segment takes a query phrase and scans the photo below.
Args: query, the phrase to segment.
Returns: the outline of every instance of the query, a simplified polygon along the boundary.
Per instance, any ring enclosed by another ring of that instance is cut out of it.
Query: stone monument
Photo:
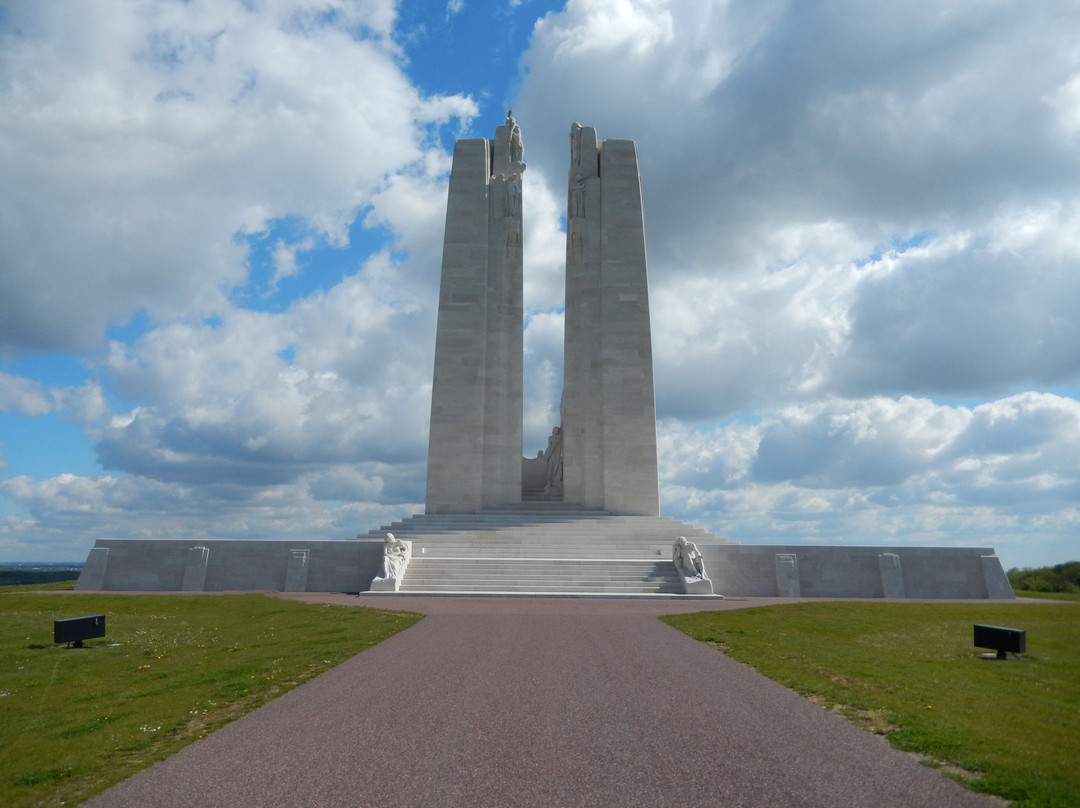
[[[636,145],[630,140],[598,141],[595,129],[574,124],[571,129],[566,259],[564,382],[560,425],[556,426],[543,457],[530,460],[546,494],[562,502],[627,515],[659,515],[651,335],[642,202]],[[493,139],[461,139],[455,146],[448,197],[433,379],[426,504],[427,513],[461,513],[518,503],[522,500],[522,284],[521,177],[525,169],[521,134],[511,112]]]
[[[1009,582],[992,548],[956,548],[742,545],[659,514],[657,457],[651,337],[641,189],[636,145],[631,140],[599,140],[593,127],[571,126],[567,200],[564,380],[560,423],[554,425],[546,449],[522,459],[523,286],[522,281],[522,186],[524,145],[512,112],[491,140],[477,138],[457,141],[450,177],[433,375],[426,511],[350,540],[97,539],[75,588],[83,590],[259,590],[466,594],[711,595],[718,593],[765,597],[1012,598]]]
[[[622,514],[653,516],[659,513],[652,350],[642,201],[636,144],[631,140],[598,140],[595,128],[572,124],[567,227],[562,427],[563,501]]]
[[[464,512],[521,501],[522,385],[523,330],[522,275],[521,178],[525,169],[521,131],[510,112],[492,142],[482,138],[458,140],[455,146],[449,185],[433,376],[426,500],[427,513]]]

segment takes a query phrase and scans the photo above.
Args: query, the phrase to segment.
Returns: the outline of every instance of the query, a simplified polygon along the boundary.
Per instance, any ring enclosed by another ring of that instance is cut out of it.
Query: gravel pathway
[[[91,808],[220,806],[224,808],[452,807],[473,808],[559,808],[799,806],[890,808],[992,806],[999,803],[971,792],[799,696],[656,620],[657,614],[756,605],[755,600],[711,602],[572,599],[423,598],[367,599],[361,603],[425,612],[426,619],[87,802]],[[304,600],[357,603],[356,597],[305,595]]]

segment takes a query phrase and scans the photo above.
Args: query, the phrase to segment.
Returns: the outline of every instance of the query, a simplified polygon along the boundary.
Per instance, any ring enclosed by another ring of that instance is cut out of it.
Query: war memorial
[[[349,540],[270,540],[98,539],[90,551],[77,590],[202,591],[251,590],[560,596],[746,596],[899,598],[1013,598],[1002,566],[991,548],[744,545],[660,515],[651,332],[641,187],[636,144],[632,140],[598,139],[595,128],[572,124],[567,188],[564,377],[559,425],[554,423],[548,445],[532,458],[522,458],[523,356],[522,176],[526,168],[520,128],[511,113],[492,139],[460,139],[455,146],[448,195],[432,391],[425,512]]]

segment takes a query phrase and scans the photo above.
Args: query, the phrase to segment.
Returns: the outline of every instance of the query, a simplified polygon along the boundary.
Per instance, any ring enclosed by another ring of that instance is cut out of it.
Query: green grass
[[[929,765],[939,766],[971,788],[1004,797],[1025,808],[1058,808],[1080,805],[1080,615],[1080,607],[1070,604],[883,604],[860,602],[824,602],[669,616],[664,621],[870,730],[885,735],[896,748],[922,755]],[[1027,653],[1022,661],[986,661],[972,645],[975,622],[1027,629]]]
[[[5,564],[0,563],[0,587],[33,585],[38,584],[65,583],[69,581],[74,585],[74,579],[78,577],[79,571],[70,565],[59,565],[45,564],[32,566]]]
[[[217,596],[132,596],[11,593],[0,591],[0,728],[0,804],[13,807],[74,805],[119,781],[419,620],[420,615],[368,608],[319,605],[279,600],[261,594]],[[85,649],[66,649],[52,643],[52,620],[105,613],[107,637],[88,641]]]
[[[1080,602],[1080,593],[1054,592],[1045,592],[1023,591],[1017,590],[1015,593],[1018,598],[1030,598],[1042,600],[1060,600]]]
[[[7,584],[0,587],[0,595],[18,592],[45,591],[52,591],[73,590],[75,586],[77,579],[66,580],[29,584]]]

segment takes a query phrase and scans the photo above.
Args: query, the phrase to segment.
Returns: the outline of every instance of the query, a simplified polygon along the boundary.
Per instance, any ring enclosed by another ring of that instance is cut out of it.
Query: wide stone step
[[[671,558],[671,549],[665,546],[645,547],[629,546],[625,547],[617,546],[606,548],[543,547],[505,546],[490,548],[478,548],[461,545],[442,547],[413,541],[413,557],[430,559],[447,558],[480,559],[486,558],[495,559],[572,559],[581,560],[590,559],[608,561],[653,561]]]
[[[669,518],[618,515],[554,503],[525,503],[468,514],[422,514],[393,523],[367,535],[381,538],[387,531],[412,542],[412,559],[399,591],[440,593],[493,592],[551,594],[682,594],[683,585],[670,559],[675,536],[683,535],[695,542],[722,543],[727,541],[697,527]]]
[[[727,541],[695,526],[666,517],[646,517],[614,515],[604,511],[589,511],[574,506],[538,507],[523,504],[519,506],[487,510],[466,514],[420,514],[371,531],[367,535],[374,538],[392,532],[402,538],[451,533],[469,533],[482,540],[485,535],[527,530],[538,536],[565,534],[601,541],[620,536],[671,541],[678,535],[684,535],[693,540],[706,540],[713,544]]]
[[[387,531],[398,532],[432,533],[451,531],[493,531],[524,527],[548,527],[552,529],[577,529],[582,530],[595,529],[595,523],[606,521],[601,517],[592,518],[556,519],[536,517],[532,518],[516,519],[513,525],[507,525],[503,522],[495,520],[472,519],[466,520],[427,520],[420,522],[402,521],[383,526],[376,530],[369,531],[369,535],[377,535]]]
[[[672,518],[663,516],[645,517],[615,515],[601,511],[554,511],[547,513],[539,511],[506,511],[464,514],[429,514],[415,515],[406,519],[396,520],[395,524],[480,524],[502,526],[512,526],[525,523],[579,521],[592,522],[600,520],[626,522],[654,523],[659,524],[680,522]]]
[[[675,596],[682,595],[682,590],[668,587],[619,587],[615,586],[597,587],[587,590],[570,588],[558,586],[546,587],[531,585],[505,586],[488,586],[478,584],[453,587],[441,587],[437,589],[401,589],[398,594],[413,595],[495,595],[503,594],[514,595],[557,596],[628,595],[638,596],[663,595]]]
[[[524,490],[522,493],[522,504],[535,503],[562,503],[562,497],[561,493],[546,493],[542,490]]]
[[[400,592],[488,592],[676,594],[682,591],[681,583],[671,562],[657,561],[612,561],[588,559],[495,559],[453,558],[447,559],[413,558],[401,587]]]
[[[593,593],[656,594],[683,594],[682,583],[675,576],[648,580],[615,578],[595,579],[578,579],[561,576],[554,577],[514,576],[491,578],[484,576],[411,576],[407,574],[399,590],[402,594],[431,593],[505,592],[547,594],[558,593],[586,595]]]
[[[434,591],[446,587],[466,588],[483,587],[490,589],[519,588],[536,588],[548,591],[554,589],[569,591],[586,591],[615,587],[641,589],[646,591],[666,587],[674,589],[681,589],[681,583],[664,579],[654,580],[626,579],[578,579],[497,577],[480,579],[466,578],[427,578],[410,581],[407,586],[403,583],[399,591]]]
[[[502,570],[529,570],[533,569],[573,574],[583,571],[628,570],[666,570],[669,566],[674,575],[674,566],[670,560],[616,559],[563,559],[559,558],[543,559],[493,559],[453,557],[449,558],[414,558],[407,567],[410,572],[428,569],[452,569],[475,570],[479,572]]]
[[[516,580],[533,579],[537,580],[548,579],[575,581],[621,580],[630,581],[678,580],[676,574],[652,573],[635,570],[617,570],[609,571],[599,570],[567,572],[566,570],[554,569],[539,570],[533,569],[490,568],[486,569],[464,568],[434,568],[427,570],[411,569],[411,564],[405,579],[409,581],[424,580],[476,579],[493,580],[499,579]]]
[[[542,537],[529,539],[495,539],[485,542],[479,542],[472,536],[442,538],[421,535],[413,537],[405,535],[397,537],[412,541],[415,547],[443,548],[464,547],[482,553],[485,549],[506,550],[537,548],[559,548],[568,550],[568,558],[587,553],[592,549],[609,556],[612,549],[623,548],[651,553],[654,548],[669,547],[671,543],[643,540],[593,542],[576,540],[572,537],[568,539],[546,539]]]
[[[675,525],[625,525],[608,522],[593,524],[540,524],[508,528],[504,527],[446,526],[390,525],[387,530],[371,532],[370,537],[382,537],[389,531],[399,538],[414,539],[423,536],[431,537],[433,542],[439,537],[456,537],[485,544],[503,539],[518,542],[533,540],[557,540],[583,542],[640,541],[659,543],[673,543],[676,536],[681,535],[695,541],[706,541],[710,543],[726,543],[722,539],[702,530],[689,529]]]

